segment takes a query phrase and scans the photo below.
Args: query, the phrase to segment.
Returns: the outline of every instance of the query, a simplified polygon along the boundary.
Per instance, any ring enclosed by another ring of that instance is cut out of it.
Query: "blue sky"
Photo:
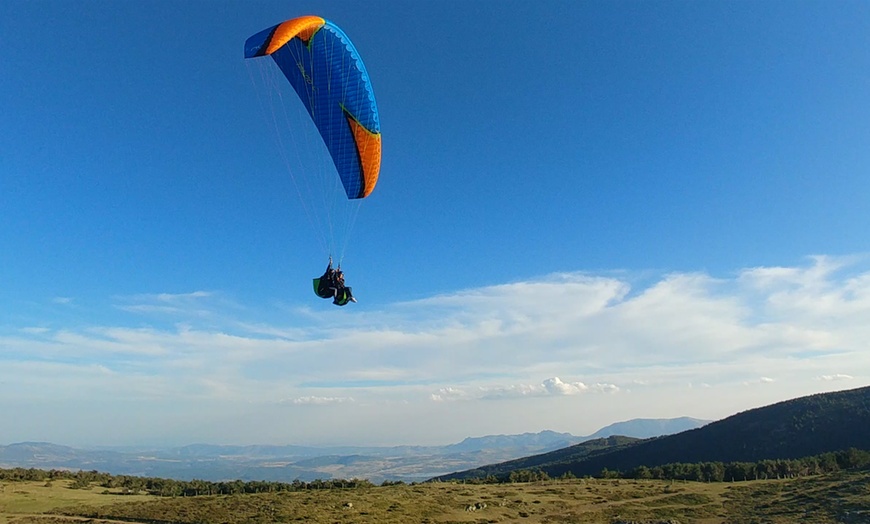
[[[75,445],[222,443],[438,444],[478,435],[551,429],[583,435],[615,421],[639,417],[720,418],[745,409],[809,393],[862,386],[870,382],[866,319],[870,317],[870,35],[870,5],[865,2],[488,1],[386,2],[69,2],[12,0],[0,4],[0,211],[0,410],[17,423],[0,428],[0,443],[39,439]],[[382,125],[384,152],[379,185],[360,208],[343,264],[360,303],[339,309],[313,296],[310,281],[326,262],[260,106],[252,65],[241,58],[245,38],[280,21],[307,14],[323,15],[344,29],[361,53],[373,83]]]

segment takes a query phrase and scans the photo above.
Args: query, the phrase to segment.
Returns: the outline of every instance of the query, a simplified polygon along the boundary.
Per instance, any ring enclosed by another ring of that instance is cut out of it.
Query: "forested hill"
[[[656,466],[671,463],[723,462],[752,462],[768,459],[792,459],[852,448],[870,450],[870,386],[857,389],[807,396],[743,412],[699,428],[673,435],[625,443],[588,453],[578,453],[574,446],[544,454],[440,477],[446,479],[484,477],[488,475],[502,476],[519,469],[540,469],[552,477],[570,472],[578,476],[599,474],[603,469],[627,471],[639,466]]]

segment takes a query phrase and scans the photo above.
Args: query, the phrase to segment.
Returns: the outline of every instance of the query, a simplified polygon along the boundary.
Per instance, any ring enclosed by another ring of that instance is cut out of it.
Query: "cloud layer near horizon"
[[[734,412],[805,394],[865,385],[870,377],[870,322],[870,270],[860,268],[864,259],[813,257],[806,266],[747,268],[726,279],[699,273],[670,273],[651,280],[625,274],[564,273],[527,281],[456,292],[370,310],[314,311],[304,307],[282,306],[283,320],[266,322],[264,308],[238,304],[219,293],[202,291],[116,298],[114,308],[124,316],[113,324],[59,323],[49,318],[29,325],[0,325],[0,407],[18,413],[18,427],[0,431],[0,441],[70,439],[77,442],[146,441],[254,443],[321,442],[327,434],[336,443],[444,443],[475,435],[555,429],[581,435],[618,420],[640,417],[722,418]],[[55,308],[74,307],[75,297],[52,301]]]

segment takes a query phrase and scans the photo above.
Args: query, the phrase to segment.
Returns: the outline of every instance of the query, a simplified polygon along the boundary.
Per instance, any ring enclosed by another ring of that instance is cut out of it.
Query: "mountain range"
[[[579,436],[551,431],[510,435],[494,435],[467,438],[458,443],[441,446],[394,446],[390,447],[356,446],[329,447],[257,445],[239,446],[196,444],[181,447],[158,449],[113,448],[109,449],[83,449],[43,442],[26,442],[0,446],[0,468],[20,467],[47,469],[95,470],[116,475],[129,475],[187,480],[198,479],[214,481],[229,480],[251,480],[282,481],[342,478],[365,478],[377,484],[385,480],[420,481],[440,475],[561,449],[586,441],[617,435],[646,438],[677,433],[702,426],[710,421],[682,417],[671,419],[635,419],[609,425],[588,436]]]
[[[503,477],[517,470],[540,470],[555,478],[569,472],[575,476],[598,475],[605,469],[626,472],[641,466],[653,467],[673,463],[725,462],[755,462],[772,459],[797,459],[851,448],[870,450],[870,386],[851,390],[806,396],[743,412],[709,424],[675,434],[644,439],[613,437],[590,440],[553,451],[437,477],[441,480],[479,478],[488,476]]]

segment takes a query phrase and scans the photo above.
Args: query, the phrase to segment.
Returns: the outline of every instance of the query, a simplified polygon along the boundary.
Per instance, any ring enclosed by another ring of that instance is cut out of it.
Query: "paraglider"
[[[245,59],[269,56],[292,87],[308,114],[325,146],[334,169],[324,176],[316,169],[303,171],[290,169],[310,219],[322,222],[323,242],[330,257],[326,274],[314,280],[315,293],[322,298],[333,298],[336,306],[356,302],[349,287],[345,286],[340,262],[358,206],[350,204],[370,196],[378,180],[381,160],[381,138],[379,116],[369,76],[358,52],[344,32],[332,22],[318,16],[302,16],[263,30],[247,39],[245,46]],[[341,191],[341,202],[320,204],[334,198],[337,191]],[[347,209],[352,217],[339,224],[339,216]],[[339,255],[338,269],[332,269],[332,253]],[[310,193],[304,197],[302,189],[310,189]],[[284,137],[279,136],[278,141],[283,143]],[[319,175],[325,182],[315,180]],[[334,183],[340,180],[341,188]],[[290,132],[300,132],[292,127]]]
[[[345,285],[344,275],[340,267],[335,270],[332,266],[332,259],[330,258],[327,268],[322,276],[314,279],[314,291],[320,297],[326,299],[333,298],[333,304],[340,306],[346,305],[350,302],[358,302],[353,296],[351,287]]]

